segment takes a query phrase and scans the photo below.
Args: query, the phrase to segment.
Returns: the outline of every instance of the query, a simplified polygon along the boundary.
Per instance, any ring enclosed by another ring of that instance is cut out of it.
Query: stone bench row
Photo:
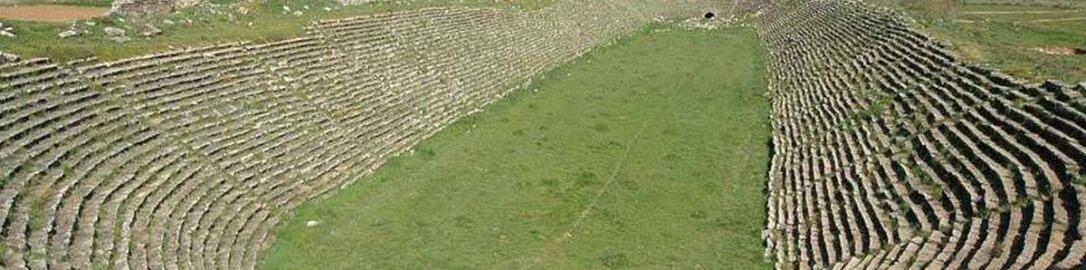
[[[1022,235],[1001,243],[1009,253],[995,258],[993,264],[1020,267],[1036,265],[1075,265],[1084,257],[1075,244],[1082,238],[1066,225],[1081,218],[1081,198],[1074,191],[1082,187],[1068,180],[1084,173],[1076,161],[1083,159],[1081,118],[1075,106],[1076,95],[1065,86],[1025,87],[1008,76],[955,62],[952,56],[925,37],[907,30],[903,25],[854,3],[816,3],[791,9],[785,7],[762,19],[760,33],[771,53],[774,132],[775,156],[771,166],[770,219],[767,232],[768,254],[774,254],[781,266],[808,267],[846,262],[857,263],[880,245],[894,245],[910,239],[909,233],[892,227],[915,227],[918,233],[944,235],[933,244],[941,249],[913,249],[908,258],[895,260],[906,265],[938,265],[967,259],[947,255],[936,258],[931,254],[954,254],[957,250],[969,258],[978,250],[994,250],[992,241],[978,235],[968,220],[983,213],[1025,202],[1062,221],[1052,227],[1036,226],[1038,214],[1013,226]],[[876,160],[890,160],[899,171],[881,190],[855,188],[881,178],[861,165]],[[979,122],[988,130],[974,132],[984,140],[966,140],[954,126]],[[1007,173],[1028,167],[1032,173],[1024,176]],[[1046,249],[1010,248],[1048,243]],[[854,177],[841,177],[850,170],[859,170]],[[1059,196],[1041,195],[1045,191],[1059,192]]]

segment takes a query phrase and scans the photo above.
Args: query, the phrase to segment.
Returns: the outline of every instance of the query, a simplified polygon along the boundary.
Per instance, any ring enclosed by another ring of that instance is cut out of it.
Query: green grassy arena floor
[[[763,52],[751,28],[709,31],[649,30],[595,51],[548,74],[546,78],[475,115],[458,122],[418,145],[412,154],[391,160],[382,169],[332,196],[305,204],[278,232],[276,241],[263,257],[262,267],[269,269],[601,269],[612,268],[649,269],[755,269],[771,267],[763,261],[760,235],[765,219],[764,179],[767,166],[769,130]],[[316,227],[304,226],[310,220],[320,222]]]

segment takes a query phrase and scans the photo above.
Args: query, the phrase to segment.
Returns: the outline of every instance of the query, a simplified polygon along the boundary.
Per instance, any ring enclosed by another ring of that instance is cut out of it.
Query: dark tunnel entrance
[[[704,14],[704,18],[707,19],[714,19],[716,16],[714,12],[708,12]]]

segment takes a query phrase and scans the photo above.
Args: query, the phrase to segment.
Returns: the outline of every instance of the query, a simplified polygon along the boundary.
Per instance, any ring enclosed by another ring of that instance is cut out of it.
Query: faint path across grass
[[[627,141],[624,150],[606,179],[603,186],[596,192],[591,201],[570,224],[567,230],[560,234],[551,237],[552,240],[544,244],[539,250],[533,260],[533,266],[562,256],[562,254],[555,254],[566,241],[570,240],[580,225],[597,206],[602,198],[615,181],[624,166],[630,158],[630,153],[636,145],[640,144],[645,130],[647,129],[649,124],[657,121],[662,112],[661,108],[653,107],[656,112],[650,119],[644,119],[631,140]],[[671,91],[678,91],[684,89],[683,87],[691,78],[687,76],[680,79],[675,79],[675,86],[671,87]],[[660,104],[668,104],[672,96],[668,96],[670,97]]]
[[[1086,20],[1086,17],[1068,17],[1070,18],[1048,19],[1038,19],[1034,20],[1018,21],[1015,23],[1036,23],[1057,22],[1078,21]]]
[[[1073,13],[1082,12],[1078,10],[1025,10],[1021,11],[965,11],[960,14],[967,15],[1006,15],[1029,14],[1050,14]]]
[[[768,107],[762,50],[753,31],[745,28],[710,31],[650,30],[592,52],[478,114],[459,121],[414,148],[413,154],[391,160],[382,169],[332,196],[306,204],[276,233],[277,240],[262,258],[263,269],[766,269],[760,232],[765,220],[764,180],[768,156]],[[307,221],[317,221],[317,226],[307,227]]]

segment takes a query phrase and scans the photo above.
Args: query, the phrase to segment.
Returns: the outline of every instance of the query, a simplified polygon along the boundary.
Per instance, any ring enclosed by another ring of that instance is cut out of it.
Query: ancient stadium
[[[1073,0],[0,0],[0,269],[1086,269],[1086,1]]]

